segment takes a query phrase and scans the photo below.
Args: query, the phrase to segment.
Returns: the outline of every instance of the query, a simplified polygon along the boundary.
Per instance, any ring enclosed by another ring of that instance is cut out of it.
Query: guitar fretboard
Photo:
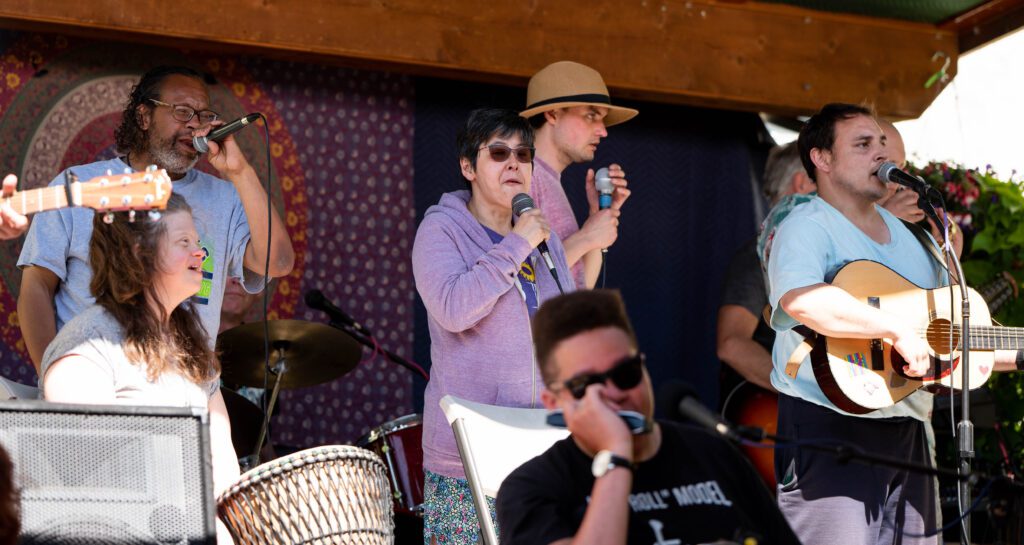
[[[1024,328],[1017,328],[994,326],[970,326],[971,338],[971,349],[986,350],[1018,350],[1024,347]],[[958,325],[954,328],[958,335],[962,328]]]
[[[64,186],[57,186],[19,191],[10,197],[4,198],[3,202],[22,215],[27,215],[68,206],[66,190]]]

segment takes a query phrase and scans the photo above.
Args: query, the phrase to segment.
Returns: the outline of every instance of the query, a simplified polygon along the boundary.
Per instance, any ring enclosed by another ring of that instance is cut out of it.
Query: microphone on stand
[[[919,208],[924,211],[926,215],[934,221],[936,225],[941,227],[943,223],[937,214],[935,206],[943,206],[942,196],[925,181],[902,170],[894,162],[883,162],[876,172],[877,177],[884,182],[891,182],[911,189],[919,195],[918,204]]]
[[[327,314],[332,321],[344,324],[352,328],[356,331],[368,337],[373,337],[369,330],[355,320],[345,312],[330,301],[325,296],[319,289],[312,289],[307,291],[304,297],[304,301],[309,308],[322,311]]]
[[[373,350],[375,354],[379,351],[388,359],[398,365],[415,372],[429,382],[429,374],[418,364],[388,350],[380,345],[369,330],[327,299],[319,289],[311,289],[304,294],[304,301],[309,308],[322,311],[327,314],[330,319],[330,325],[345,332],[356,341]]]
[[[706,428],[728,439],[738,442],[744,439],[762,441],[766,436],[764,429],[748,426],[733,426],[726,421],[718,414],[705,407],[699,399],[695,390],[687,383],[677,381],[666,384],[660,391],[665,402],[663,406],[669,418],[676,420],[688,420],[699,426]]]
[[[902,170],[893,162],[883,162],[879,167],[876,173],[877,177],[883,181],[888,182],[895,183],[911,189],[922,195],[930,190],[931,186],[921,179]]]
[[[261,113],[252,113],[243,117],[221,126],[214,129],[205,136],[197,136],[193,137],[193,147],[200,153],[207,153],[209,150],[208,142],[212,140],[219,142],[228,136],[241,130],[261,117]]]

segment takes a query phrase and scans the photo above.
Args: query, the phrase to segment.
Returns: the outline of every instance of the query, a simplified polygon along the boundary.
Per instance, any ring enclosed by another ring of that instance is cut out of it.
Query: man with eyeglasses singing
[[[533,324],[537,361],[547,387],[541,398],[547,409],[562,409],[571,435],[513,472],[502,484],[496,501],[501,545],[538,545],[584,543],[589,545],[634,544],[674,545],[728,541],[781,544],[799,543],[751,466],[731,445],[701,429],[661,420],[633,433],[616,411],[636,411],[653,423],[653,396],[650,378],[620,296],[612,290],[579,291],[549,300],[537,312]]]
[[[192,169],[200,158],[192,143],[192,137],[204,135],[222,122],[211,108],[209,93],[202,75],[186,67],[163,66],[148,71],[132,90],[119,127],[115,131],[116,148],[120,154],[117,158],[69,168],[82,182],[109,172],[119,175],[128,169],[138,171],[152,165],[165,169],[174,181],[173,191],[185,197],[191,206],[204,252],[202,288],[190,301],[196,306],[211,343],[216,339],[227,278],[240,278],[247,292],[260,292],[267,280],[262,276],[269,251],[270,277],[286,276],[293,267],[294,253],[287,231],[276,210],[267,218],[267,196],[256,173],[231,135],[219,143],[211,141],[208,161],[224,179]],[[17,265],[23,270],[18,307],[21,330],[37,373],[46,347],[65,323],[93,303],[88,251],[94,212],[86,207],[39,213],[32,223]],[[267,240],[267,221],[272,225],[273,240]],[[63,171],[50,185],[64,184]]]
[[[610,207],[600,211],[594,169],[588,169],[585,184],[589,207],[588,219],[579,227],[561,182],[561,174],[571,164],[593,161],[596,149],[602,139],[608,136],[607,128],[637,116],[638,110],[612,105],[602,76],[595,69],[570,61],[559,61],[541,69],[530,80],[527,92],[527,107],[519,114],[529,119],[536,133],[537,156],[534,162],[534,180],[530,194],[550,222],[552,229],[564,243],[567,261],[572,269],[576,286],[591,288],[596,285],[603,261],[601,250],[613,245],[617,237],[621,207],[630,194],[623,169],[617,164],[609,164],[609,174],[614,187]]]

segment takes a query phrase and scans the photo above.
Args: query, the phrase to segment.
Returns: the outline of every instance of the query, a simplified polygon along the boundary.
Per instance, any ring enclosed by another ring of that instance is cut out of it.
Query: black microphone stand
[[[356,341],[372,350],[378,350],[388,359],[394,363],[411,371],[429,381],[429,375],[420,367],[414,364],[402,357],[386,349],[377,342],[375,340],[372,334],[363,326],[356,327],[345,322],[331,319],[327,324],[346,333]]]
[[[753,427],[728,425],[728,433],[723,434],[729,439],[729,432],[740,438],[740,442],[746,441],[760,443],[767,439],[784,446],[790,445],[811,450],[833,454],[840,463],[854,462],[869,465],[878,465],[911,471],[926,475],[950,477],[970,486],[982,480],[992,478],[987,473],[975,472],[962,473],[957,470],[947,469],[909,461],[903,459],[868,453],[848,444],[828,445],[812,439],[799,441],[788,437],[765,433],[764,429]]]
[[[974,443],[974,426],[970,419],[970,353],[971,341],[969,296],[960,260],[953,249],[951,241],[947,240],[943,247],[946,259],[947,270],[955,274],[961,295],[961,319],[960,336],[961,360],[960,364],[961,376],[961,418],[957,424],[959,485],[958,496],[961,511],[971,505],[971,487],[973,483],[959,477],[971,475],[972,460],[975,456]],[[939,218],[934,204],[942,204],[942,196],[934,187],[923,185],[918,191],[920,208],[942,229],[944,222]],[[961,523],[961,542],[965,545],[970,543],[971,528],[970,517],[965,515]],[[951,339],[955,332],[955,316],[950,316],[950,333]],[[952,351],[950,355],[952,362]]]

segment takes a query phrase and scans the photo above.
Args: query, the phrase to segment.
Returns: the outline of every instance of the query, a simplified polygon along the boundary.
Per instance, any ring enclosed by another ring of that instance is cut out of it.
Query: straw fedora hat
[[[527,107],[519,115],[527,118],[557,108],[592,105],[608,108],[609,112],[604,120],[605,126],[611,126],[628,120],[638,115],[638,110],[612,105],[607,88],[600,74],[595,70],[579,63],[568,61],[560,61],[549,65],[537,72],[530,80],[527,92]]]

